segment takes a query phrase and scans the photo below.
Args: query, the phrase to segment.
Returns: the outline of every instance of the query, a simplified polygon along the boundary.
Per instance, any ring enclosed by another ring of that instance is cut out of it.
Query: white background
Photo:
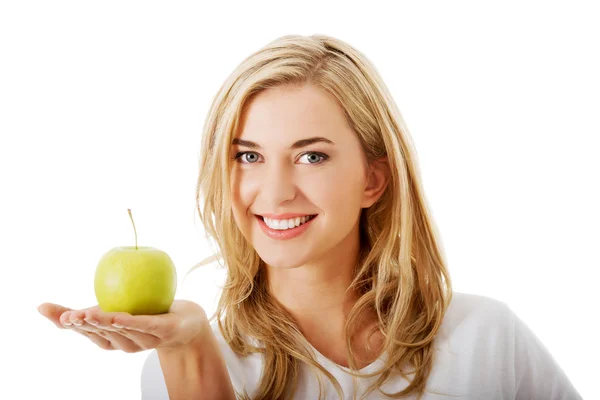
[[[132,209],[140,244],[166,250],[178,267],[180,288],[176,297],[192,299],[213,312],[220,277],[210,268],[194,272],[184,286],[180,284],[186,270],[210,253],[194,206],[201,130],[211,99],[224,80],[244,57],[283,34],[331,34],[355,46],[374,63],[393,94],[414,139],[426,195],[441,235],[456,291],[486,295],[506,302],[538,334],[584,398],[599,398],[597,371],[598,261],[600,215],[598,208],[600,78],[600,14],[592,1],[413,2],[289,2],[26,1],[3,1],[0,6],[0,129],[2,287],[0,294],[3,306],[0,398],[139,399],[140,371],[148,352],[133,354],[104,351],[74,332],[58,329],[35,310],[42,302],[53,302],[80,309],[94,304],[93,275],[101,255],[112,247],[135,244],[127,207]]]

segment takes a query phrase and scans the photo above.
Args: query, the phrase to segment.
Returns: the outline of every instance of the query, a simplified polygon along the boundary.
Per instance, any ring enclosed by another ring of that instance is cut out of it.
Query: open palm
[[[123,312],[103,312],[98,305],[80,310],[75,310],[51,303],[44,303],[38,309],[40,313],[51,321],[60,329],[69,329],[85,336],[101,348],[107,350],[121,350],[128,353],[132,353],[160,347],[176,347],[188,344],[209,326],[206,314],[202,307],[193,302],[185,300],[175,300],[167,313],[154,315],[133,315]]]

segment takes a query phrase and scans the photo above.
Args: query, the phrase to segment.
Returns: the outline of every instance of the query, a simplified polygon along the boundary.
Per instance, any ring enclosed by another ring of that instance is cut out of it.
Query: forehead
[[[286,142],[296,139],[311,136],[322,136],[333,139],[344,133],[349,129],[342,109],[333,97],[321,89],[311,85],[295,86],[287,85],[267,89],[259,93],[250,101],[242,115],[238,137],[258,141],[262,138],[268,138],[272,140],[280,138]]]

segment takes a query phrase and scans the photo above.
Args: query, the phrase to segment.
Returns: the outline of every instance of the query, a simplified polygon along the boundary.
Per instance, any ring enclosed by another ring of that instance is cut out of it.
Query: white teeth
[[[304,216],[302,217],[298,217],[284,220],[280,220],[270,219],[263,216],[263,219],[268,227],[272,229],[283,230],[293,228],[300,225],[304,223],[308,220],[310,216]]]

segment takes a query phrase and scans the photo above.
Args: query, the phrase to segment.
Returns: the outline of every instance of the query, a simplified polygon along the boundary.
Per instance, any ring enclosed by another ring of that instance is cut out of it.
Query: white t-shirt
[[[472,400],[542,399],[547,400],[575,400],[581,398],[567,377],[546,348],[528,327],[505,303],[488,297],[454,292],[452,301],[445,315],[439,332],[434,341],[434,361],[423,400],[447,400],[451,399]],[[221,347],[234,388],[241,393],[244,389],[251,395],[258,385],[262,369],[262,355],[256,353],[241,359],[232,351],[224,340],[215,321],[212,326]],[[142,396],[144,400],[169,398],[156,350],[152,350],[142,370]],[[352,399],[353,384],[351,375],[347,374],[347,369],[332,362],[313,348],[320,364],[333,374],[343,388],[345,399]],[[317,379],[308,366],[303,364],[295,399],[318,399],[319,388]],[[398,375],[382,386],[382,390],[388,393],[398,392],[408,386],[408,382]],[[327,378],[322,377],[327,399],[340,399],[336,391]],[[375,378],[361,378],[358,384],[357,400]],[[360,372],[372,372],[383,363],[384,355],[364,368]],[[382,399],[386,398],[376,389],[367,399]],[[415,394],[407,399],[417,399]]]

